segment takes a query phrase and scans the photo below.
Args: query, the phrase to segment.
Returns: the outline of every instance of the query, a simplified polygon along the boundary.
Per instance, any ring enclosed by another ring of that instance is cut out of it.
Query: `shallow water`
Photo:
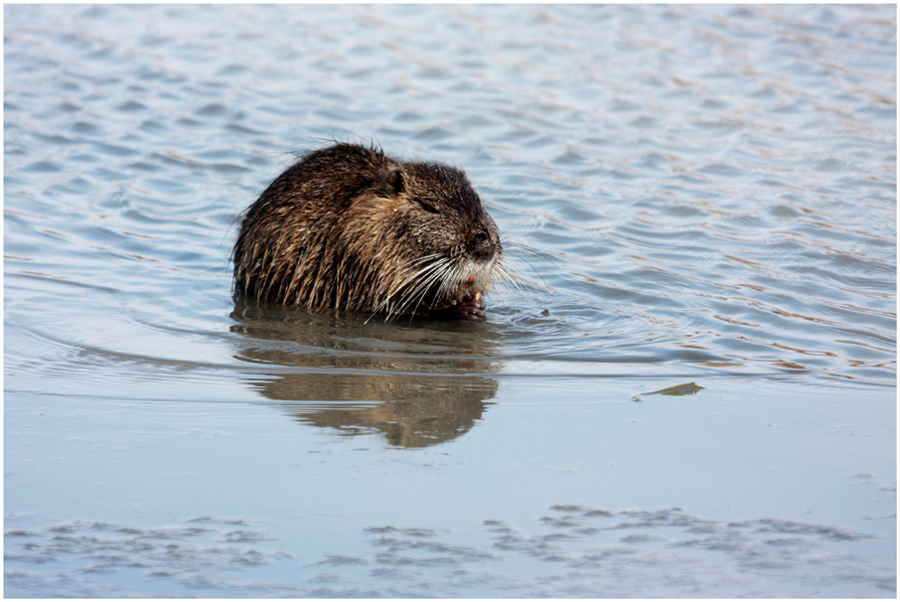
[[[892,6],[49,6],[5,6],[5,318],[5,594],[10,597],[89,596],[460,596],[471,597],[894,596],[896,592],[896,9]],[[499,225],[517,286],[501,286],[488,297],[489,320],[481,323],[390,322],[234,304],[228,256],[240,213],[300,152],[335,139],[377,142],[393,155],[449,162],[464,167]]]

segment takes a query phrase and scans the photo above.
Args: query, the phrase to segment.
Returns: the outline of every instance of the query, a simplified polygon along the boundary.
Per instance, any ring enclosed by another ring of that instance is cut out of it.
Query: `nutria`
[[[503,255],[498,229],[462,170],[436,163],[402,162],[377,149],[344,142],[307,154],[273,181],[246,213],[233,251],[235,293],[285,306],[402,315],[474,319],[483,318],[482,294],[503,271]]]

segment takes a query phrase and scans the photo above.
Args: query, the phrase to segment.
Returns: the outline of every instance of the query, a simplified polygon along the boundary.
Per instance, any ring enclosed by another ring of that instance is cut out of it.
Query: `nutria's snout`
[[[503,272],[503,252],[498,229],[462,170],[440,164],[398,161],[373,148],[341,143],[306,155],[274,181],[252,205],[243,220],[234,250],[235,293],[288,306],[382,313],[392,316],[406,314],[436,317],[448,314],[463,319],[483,318],[483,296]]]
[[[475,235],[470,246],[470,254],[478,264],[493,257],[497,251],[499,241],[496,243],[492,241],[489,235],[485,229]]]

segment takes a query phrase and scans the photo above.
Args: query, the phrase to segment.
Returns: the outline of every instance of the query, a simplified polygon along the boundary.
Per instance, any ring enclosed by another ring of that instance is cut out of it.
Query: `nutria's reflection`
[[[485,407],[484,400],[495,395],[497,388],[496,380],[482,377],[466,377],[455,379],[426,376],[375,376],[323,375],[319,374],[298,378],[288,378],[277,383],[276,388],[314,386],[311,398],[326,401],[364,400],[385,400],[380,403],[324,404],[298,406],[288,406],[288,410],[299,422],[338,429],[347,436],[375,431],[383,433],[391,444],[406,447],[421,447],[453,439],[468,431],[483,414]]]
[[[313,403],[278,404],[299,422],[336,429],[347,435],[382,432],[391,444],[406,447],[420,447],[451,440],[468,431],[483,415],[486,400],[494,397],[499,383],[483,373],[498,371],[499,365],[484,358],[490,357],[489,331],[484,323],[386,323],[361,316],[338,316],[269,307],[254,301],[238,301],[232,316],[237,322],[231,330],[246,335],[235,356],[253,364],[271,366],[260,370],[250,384],[269,400]]]

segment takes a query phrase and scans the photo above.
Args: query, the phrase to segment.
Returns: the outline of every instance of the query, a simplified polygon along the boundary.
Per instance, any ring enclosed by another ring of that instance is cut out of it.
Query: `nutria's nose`
[[[472,239],[470,246],[470,252],[473,258],[477,261],[483,261],[491,258],[495,252],[493,244],[489,236],[484,230],[475,234]]]

